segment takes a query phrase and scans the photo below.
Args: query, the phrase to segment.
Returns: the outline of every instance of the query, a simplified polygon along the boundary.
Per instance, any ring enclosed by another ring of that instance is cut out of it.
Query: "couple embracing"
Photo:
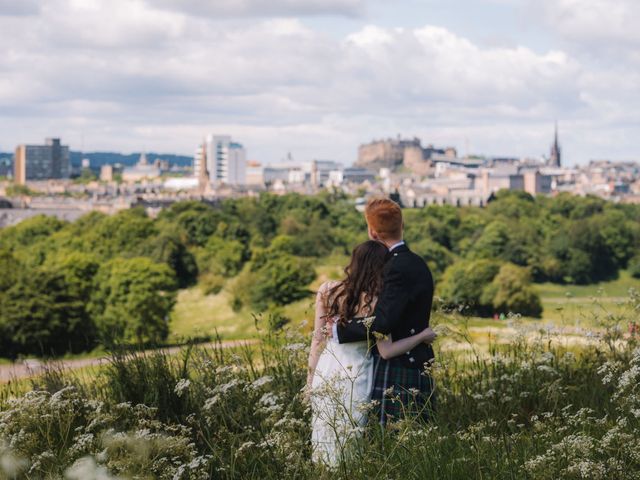
[[[433,407],[433,381],[425,370],[434,357],[431,344],[436,336],[429,324],[434,288],[431,272],[421,257],[411,252],[403,240],[403,221],[400,206],[388,198],[375,198],[366,203],[365,214],[370,240],[357,246],[353,252],[343,280],[324,282],[317,294],[313,337],[310,352],[307,385],[312,411],[312,441],[314,461],[334,466],[340,462],[349,445],[362,432],[372,407],[379,424],[383,425],[408,414],[420,416],[426,420]]]

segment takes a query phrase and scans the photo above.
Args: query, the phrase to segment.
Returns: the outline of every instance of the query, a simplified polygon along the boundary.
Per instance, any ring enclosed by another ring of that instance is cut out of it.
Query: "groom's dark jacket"
[[[347,343],[369,339],[375,341],[371,332],[377,332],[384,335],[391,334],[393,341],[405,338],[428,328],[434,292],[434,284],[432,274],[423,259],[409,250],[404,244],[393,249],[388,255],[383,274],[383,287],[373,314],[375,318],[368,331],[361,319],[353,319],[338,325],[337,331],[339,343]],[[434,359],[433,348],[429,345],[422,343],[404,355],[395,357],[392,361],[408,368],[424,369],[426,363]]]

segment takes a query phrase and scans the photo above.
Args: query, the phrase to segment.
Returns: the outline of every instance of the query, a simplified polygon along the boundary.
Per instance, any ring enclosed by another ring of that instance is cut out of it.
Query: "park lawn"
[[[630,315],[629,306],[624,302],[630,288],[640,289],[640,280],[632,278],[627,271],[621,271],[619,279],[589,286],[561,285],[547,283],[534,285],[543,303],[544,310],[542,319],[522,319],[531,324],[539,323],[542,327],[546,322],[564,326],[596,327],[605,322],[611,322],[610,315]],[[258,335],[254,313],[247,307],[235,313],[230,305],[231,295],[226,286],[220,293],[213,295],[204,295],[199,285],[179,291],[176,304],[170,322],[169,344],[180,343],[191,338],[206,337],[213,338],[217,334],[224,340],[230,340],[254,338]],[[294,327],[302,325],[304,330],[310,332],[313,326],[315,301],[314,293],[324,281],[342,278],[344,265],[348,262],[348,256],[334,255],[323,260],[321,265],[316,267],[317,278],[309,285],[310,296],[283,307],[282,314],[289,319]],[[498,330],[508,326],[508,320],[497,320],[484,318],[470,317],[463,321],[471,329],[473,338],[483,344]],[[66,359],[99,357],[106,353],[99,347],[92,352],[65,356]],[[265,327],[264,319],[257,315],[259,328]],[[0,358],[0,364],[7,364],[8,360]],[[442,322],[451,322],[451,317],[447,316]],[[433,323],[438,324],[437,313]],[[481,333],[487,327],[489,333]]]
[[[633,278],[627,270],[621,270],[619,277],[615,280],[588,285],[567,285],[548,283],[534,284],[535,289],[543,300],[575,298],[588,298],[592,297],[601,298],[627,298],[630,287],[640,291],[640,279]]]
[[[230,281],[220,293],[208,295],[204,295],[201,288],[197,286],[179,291],[176,304],[173,311],[170,323],[170,334],[167,343],[179,343],[189,338],[206,337],[213,337],[217,334],[224,340],[231,340],[249,338],[255,338],[258,333],[256,329],[256,318],[258,318],[258,327],[263,327],[264,321],[259,312],[255,312],[246,307],[237,312],[233,311],[230,304],[231,294],[228,289]],[[347,257],[336,255],[323,260],[323,264],[316,267],[316,279],[309,285],[310,297],[292,303],[282,308],[282,314],[290,320],[292,325],[298,325],[306,321],[310,331],[314,318],[315,299],[313,295],[324,281],[341,278],[343,267],[348,261]]]
[[[629,316],[630,312],[626,299],[630,288],[640,289],[640,281],[631,277],[628,272],[622,271],[616,280],[587,286],[561,285],[547,283],[534,285],[542,300],[544,311],[541,319],[522,319],[531,325],[552,323],[556,325],[589,328],[602,326],[616,321],[617,316]],[[232,339],[255,338],[257,334],[254,312],[247,308],[235,313],[230,306],[231,296],[226,287],[219,294],[205,296],[199,287],[195,286],[179,292],[170,327],[169,343],[177,343],[188,338],[220,336],[223,340]],[[311,331],[314,319],[314,293],[324,281],[341,278],[348,257],[336,255],[326,258],[316,269],[317,277],[309,286],[310,296],[283,307],[282,314],[290,320],[292,326],[304,325],[305,331]],[[471,317],[464,320],[468,327],[490,328],[492,332],[507,326],[509,321]],[[483,344],[492,334],[483,334],[480,330],[473,334]],[[265,327],[264,319],[258,314],[259,327]]]
[[[238,312],[234,312],[230,304],[231,294],[225,289],[214,295],[204,295],[200,286],[196,286],[179,291],[176,304],[172,313],[170,325],[169,343],[178,343],[190,338],[220,336],[224,339],[232,339],[253,338],[256,334],[253,318],[250,311],[243,309]]]
[[[555,324],[588,327],[607,325],[615,323],[622,317],[628,318],[632,313],[632,308],[628,302],[630,289],[640,290],[640,280],[634,278],[626,271],[621,271],[618,279],[591,285],[563,285],[548,283],[538,284],[534,286],[541,298],[543,305],[543,321],[549,321]]]
[[[584,298],[581,302],[565,301],[567,302],[559,302],[543,299],[543,321],[565,326],[588,327],[601,326],[605,324],[611,326],[621,319],[628,319],[632,313],[632,306],[624,298],[616,299],[599,298],[589,299]]]
[[[99,378],[99,373],[107,367],[109,363],[104,363],[99,365],[88,365],[76,368],[55,368],[47,375],[50,380],[61,380],[63,376],[66,383],[70,383],[80,385],[90,389],[99,388],[99,383],[96,383]],[[0,382],[0,404],[8,398],[21,396],[28,392],[39,388],[46,389],[45,373],[39,372],[34,375],[11,380],[8,382]]]

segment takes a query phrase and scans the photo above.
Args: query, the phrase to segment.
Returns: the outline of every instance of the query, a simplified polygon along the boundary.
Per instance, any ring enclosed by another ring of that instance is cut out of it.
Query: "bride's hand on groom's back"
[[[426,329],[421,332],[421,334],[423,337],[423,343],[430,344],[434,342],[434,341],[437,337],[437,335],[435,331],[429,327],[426,328]]]

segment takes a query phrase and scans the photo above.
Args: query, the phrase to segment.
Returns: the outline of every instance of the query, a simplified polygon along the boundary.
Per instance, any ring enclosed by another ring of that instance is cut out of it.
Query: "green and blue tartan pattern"
[[[380,424],[384,425],[388,422],[401,419],[406,415],[419,417],[427,422],[435,409],[435,400],[434,383],[431,376],[417,368],[407,368],[392,359],[386,360],[375,354],[374,361],[373,386],[371,400],[376,402],[376,415]]]

